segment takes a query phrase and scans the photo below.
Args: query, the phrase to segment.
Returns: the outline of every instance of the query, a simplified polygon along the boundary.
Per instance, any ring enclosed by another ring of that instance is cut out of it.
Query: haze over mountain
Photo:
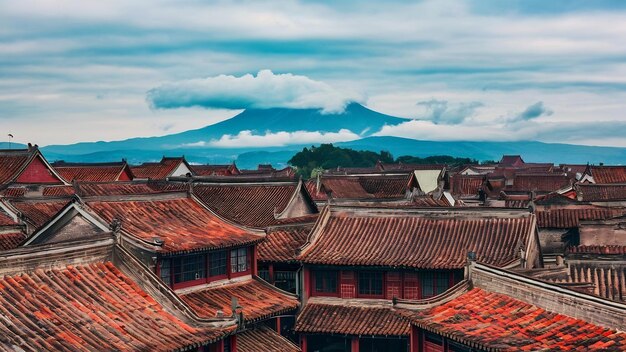
[[[164,136],[135,138],[120,141],[79,143],[70,145],[54,145],[43,147],[42,151],[51,160],[94,162],[128,159],[132,163],[158,160],[164,155],[185,155],[189,161],[197,163],[226,163],[237,160],[239,167],[250,168],[260,163],[270,163],[283,167],[292,155],[304,147],[325,142],[333,142],[337,145],[361,150],[390,151],[394,156],[409,155],[421,156],[438,155],[447,155],[485,160],[499,159],[502,154],[520,154],[529,162],[597,163],[626,164],[626,148],[600,147],[545,143],[529,141],[509,142],[425,141],[389,136],[374,136],[383,126],[397,125],[408,120],[375,112],[359,104],[349,104],[344,113],[325,114],[316,109],[291,109],[283,108],[261,109],[249,109],[229,119],[202,128]],[[250,137],[256,145],[246,144]]]

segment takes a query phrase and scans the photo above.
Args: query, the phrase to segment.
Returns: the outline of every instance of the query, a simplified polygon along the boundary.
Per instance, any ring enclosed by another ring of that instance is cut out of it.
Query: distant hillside
[[[182,148],[186,145],[218,139],[225,134],[235,135],[244,130],[249,130],[257,134],[264,134],[268,132],[320,131],[325,132],[337,132],[342,129],[347,129],[363,137],[368,136],[379,130],[385,125],[395,125],[407,120],[372,111],[359,104],[354,103],[349,105],[343,113],[335,114],[324,114],[318,109],[288,109],[284,108],[264,109],[249,109],[227,120],[199,129],[158,137],[134,138],[121,141],[80,143],[69,145],[53,145],[42,148],[44,152],[59,154],[84,154],[108,151],[131,150],[165,151]]]

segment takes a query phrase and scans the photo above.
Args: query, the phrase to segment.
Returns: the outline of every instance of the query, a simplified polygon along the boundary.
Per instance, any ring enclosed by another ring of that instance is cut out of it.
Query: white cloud
[[[256,135],[248,130],[242,131],[235,135],[231,135],[227,134],[218,139],[207,142],[202,141],[185,145],[182,147],[209,147],[232,148],[257,147],[263,147],[284,146],[296,144],[325,143],[330,143],[355,140],[360,138],[358,134],[352,132],[346,129],[342,129],[337,132],[300,131],[290,132],[283,131],[277,132],[268,132],[262,135]]]
[[[229,109],[268,108],[312,108],[321,109],[325,112],[341,112],[351,102],[362,100],[357,94],[339,92],[323,82],[316,81],[304,76],[289,74],[275,74],[269,70],[260,70],[256,76],[249,74],[239,77],[228,75],[222,75],[201,79],[194,79],[165,84],[148,92],[147,98],[152,107],[159,109],[166,109],[186,107],[223,108]]]

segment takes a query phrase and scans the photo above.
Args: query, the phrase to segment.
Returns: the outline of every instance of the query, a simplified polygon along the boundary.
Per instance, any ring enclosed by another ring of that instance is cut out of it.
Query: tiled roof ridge
[[[422,215],[425,217],[448,218],[457,218],[461,215],[466,215],[469,213],[474,218],[493,218],[499,216],[509,218],[513,216],[524,217],[533,215],[528,209],[493,207],[483,207],[479,208],[467,207],[409,207],[405,208],[389,207],[361,206],[353,205],[333,204],[332,209],[332,213],[354,213],[360,216],[368,216],[377,217],[383,215],[387,215],[391,214],[399,216],[404,214],[411,215]],[[332,207],[324,207],[330,209]]]
[[[0,256],[0,276],[9,276],[32,272],[37,269],[49,269],[60,268],[74,265],[78,265],[101,262],[106,258],[111,258],[115,244],[115,240],[112,235],[110,238],[104,238],[80,240],[36,246],[19,247],[15,249],[4,251],[2,256]]]
[[[419,310],[426,309],[446,303],[464,294],[473,288],[471,280],[465,278],[444,292],[433,297],[422,299],[395,299],[394,307],[412,310]]]
[[[147,193],[124,195],[99,195],[79,196],[85,202],[113,202],[136,201],[140,202],[143,201],[150,201],[171,200],[187,198],[191,198],[190,197],[189,193],[185,191],[167,191],[169,192],[155,193]]]
[[[275,219],[282,219],[284,214],[292,207],[294,202],[298,199],[298,195],[303,192],[304,192],[305,197],[308,197],[311,204],[316,208],[312,199],[308,192],[304,186],[302,178],[300,178],[295,189],[290,198],[288,202],[287,202],[282,210],[276,209],[274,211],[274,215]]]
[[[75,167],[97,167],[118,166],[122,166],[127,165],[127,162],[124,160],[120,161],[112,162],[74,162],[56,161],[51,163],[52,166],[56,168]]]
[[[308,251],[314,248],[315,243],[319,238],[319,234],[324,231],[324,228],[331,216],[331,206],[329,203],[322,211],[313,226],[313,228],[309,234],[305,243],[296,251],[297,257],[301,257],[305,255]]]

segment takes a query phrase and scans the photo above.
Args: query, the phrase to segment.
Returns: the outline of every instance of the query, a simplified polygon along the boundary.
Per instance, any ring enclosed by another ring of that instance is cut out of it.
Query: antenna
[[[11,142],[13,137],[14,137],[10,132],[8,135],[8,149],[11,149]]]

